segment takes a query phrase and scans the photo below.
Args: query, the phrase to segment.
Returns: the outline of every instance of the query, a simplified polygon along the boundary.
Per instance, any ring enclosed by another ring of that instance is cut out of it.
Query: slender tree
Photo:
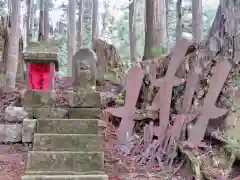
[[[26,32],[27,38],[27,42],[31,41],[33,36],[32,31],[32,22],[31,24],[32,18],[32,14],[33,2],[32,0],[28,0],[26,1],[27,5],[27,25]]]
[[[6,84],[10,87],[15,89],[17,71],[18,67],[19,52],[19,48],[20,30],[20,3],[22,2],[15,0],[17,1],[12,1],[12,9],[11,22],[12,24],[9,35],[8,53],[7,60],[7,71],[6,76],[7,76],[6,80]]]
[[[128,0],[130,1],[129,8],[129,32],[130,48],[130,55],[132,63],[136,62],[137,58],[136,57],[136,36],[135,38],[136,34],[135,21],[135,9],[136,3],[135,5],[136,1],[134,0]]]
[[[49,39],[50,30],[49,15],[49,2],[46,0],[45,0],[44,5],[44,30],[43,39],[44,41],[48,41]]]
[[[182,35],[182,0],[177,0],[176,6],[177,16],[176,31],[176,42],[177,42],[181,39]]]
[[[77,40],[77,48],[79,49],[83,44],[83,17],[84,7],[83,0],[79,0],[78,3],[78,25]]]
[[[202,11],[202,0],[192,0],[192,27],[193,37],[193,41],[196,43],[200,43],[203,39],[203,28]]]
[[[72,77],[72,59],[74,54],[76,50],[76,39],[75,41],[76,33],[76,0],[69,0],[68,3],[68,72],[68,76]]]
[[[166,48],[167,35],[166,26],[166,9],[165,0],[146,0],[145,3],[146,3],[145,8],[146,6],[146,14],[145,27],[146,25],[145,32],[145,43],[143,60],[147,59],[152,58],[157,55],[154,54],[155,50],[162,49],[162,47]]]
[[[99,9],[98,0],[93,0],[93,8],[92,13],[93,11],[92,18],[92,46],[94,46],[94,43],[97,38],[98,38],[99,34],[99,29],[98,25],[99,27],[98,13]]]
[[[38,41],[42,41],[43,40],[44,30],[44,3],[45,5],[44,1],[46,0],[40,0],[40,5],[39,20],[39,28]]]

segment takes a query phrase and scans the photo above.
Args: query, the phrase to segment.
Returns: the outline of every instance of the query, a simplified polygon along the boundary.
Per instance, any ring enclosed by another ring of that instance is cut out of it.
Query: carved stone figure
[[[72,68],[73,80],[74,78],[73,83],[74,89],[79,88],[87,88],[85,89],[91,88],[96,86],[96,76],[97,70],[96,65],[97,61],[97,57],[95,53],[95,52],[88,48],[80,48],[75,54],[73,57],[73,66]]]

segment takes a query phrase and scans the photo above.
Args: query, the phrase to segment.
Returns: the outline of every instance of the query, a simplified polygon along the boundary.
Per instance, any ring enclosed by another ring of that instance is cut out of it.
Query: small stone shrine
[[[22,176],[22,180],[108,180],[108,176],[104,172],[104,154],[102,150],[103,144],[102,138],[98,131],[101,107],[100,92],[87,90],[83,87],[74,92],[70,91],[64,92],[68,97],[65,103],[59,103],[58,95],[54,90],[54,80],[55,70],[58,71],[57,52],[48,49],[55,49],[48,44],[39,44],[34,44],[33,48],[29,48],[32,53],[26,52],[24,56],[28,69],[28,80],[30,89],[25,94],[23,103],[25,108],[29,113],[29,119],[24,120],[25,127],[25,131],[27,131],[29,143],[33,141],[33,149],[28,154],[27,172]],[[40,47],[45,47],[42,52]]]
[[[58,52],[57,54],[58,49],[54,45],[41,42],[31,42],[27,47],[26,52],[22,53],[26,64],[27,74],[27,83],[30,89],[39,90],[50,90],[54,88],[54,82],[55,72],[58,71],[59,67],[58,62]]]

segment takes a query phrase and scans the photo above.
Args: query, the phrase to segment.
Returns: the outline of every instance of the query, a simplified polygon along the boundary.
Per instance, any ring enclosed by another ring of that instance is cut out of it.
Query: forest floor
[[[19,180],[21,179],[21,175],[23,175],[25,171],[27,156],[28,147],[24,146],[21,144],[16,144],[12,145],[0,145],[0,180]]]
[[[0,145],[0,180],[20,180],[22,175],[24,174],[26,168],[27,158],[27,153],[29,149],[29,147],[21,144],[16,144],[12,145]],[[106,171],[109,175],[109,180],[160,180],[158,174],[161,173],[157,171],[153,173],[151,173],[151,178],[145,173],[129,173],[127,168],[132,168],[130,163],[129,166],[130,167],[128,167],[121,165],[114,160],[112,158],[109,151],[105,151],[106,157],[105,161],[106,161],[105,167]]]
[[[13,145],[0,145],[0,180],[21,180],[21,177],[24,173],[26,168],[27,158],[27,152],[30,148],[28,146],[24,146],[21,144],[15,144]],[[163,171],[158,169],[151,172],[144,172],[146,171],[135,173],[129,173],[129,169],[135,169],[131,163],[131,158],[129,158],[129,164],[125,165],[120,163],[115,158],[110,151],[105,151],[105,171],[109,176],[109,180],[165,180],[163,175]],[[188,170],[183,168],[173,177],[172,176],[171,180],[192,180],[191,175]],[[240,170],[239,168],[236,173],[239,174]],[[239,178],[233,180],[240,180]]]

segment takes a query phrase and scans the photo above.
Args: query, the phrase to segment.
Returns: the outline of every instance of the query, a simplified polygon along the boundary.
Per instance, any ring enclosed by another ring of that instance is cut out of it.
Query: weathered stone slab
[[[108,180],[108,176],[106,175],[27,175],[22,177],[22,180]]]
[[[24,119],[23,123],[22,134],[22,142],[24,142],[28,143],[33,142],[34,133],[36,129],[36,120],[34,119]]]
[[[68,118],[68,108],[52,107],[53,108],[49,107],[40,107],[38,108],[32,108],[32,116],[37,119],[51,119],[49,118],[55,119],[64,118]]]
[[[31,90],[27,90],[24,95],[23,102],[24,107],[33,107],[31,108],[37,107],[50,106],[50,96],[51,91],[41,91]]]
[[[33,150],[40,151],[94,151],[98,150],[100,151],[102,145],[103,145],[101,136],[100,135],[82,134],[35,134],[34,137],[34,141]]]
[[[0,142],[8,143],[9,142],[20,142],[22,138],[22,125],[20,124],[0,124]]]
[[[100,119],[100,117],[101,109],[99,108],[69,108],[69,118],[72,119]]]
[[[77,91],[79,92],[75,92],[69,93],[68,98],[68,103],[70,107],[81,108],[100,108],[101,106],[101,101],[100,92],[95,92]]]
[[[55,119],[60,118],[64,118],[68,119],[68,108],[54,107],[53,106],[50,110],[50,118],[57,118]]]
[[[32,114],[34,118],[39,119],[47,119],[51,117],[51,109],[50,107],[46,108],[48,107],[43,108],[39,107],[41,108],[32,108]]]
[[[37,133],[46,133],[59,134],[57,133],[64,134],[98,134],[98,120],[96,119],[40,119],[37,122]]]
[[[65,92],[65,96],[67,99],[65,103],[59,103],[59,101],[61,101],[58,97],[56,92],[54,91],[38,91],[28,90],[24,95],[23,103],[25,107],[47,107],[51,106],[62,107],[68,107],[91,108],[100,108],[101,106],[101,101],[100,92],[92,91],[87,92],[89,91],[84,90],[76,92],[70,92],[72,91]]]
[[[29,152],[28,157],[27,170],[32,171],[69,171],[82,172],[86,172],[103,171],[104,165],[103,157],[103,153],[97,152],[69,152],[65,151],[57,152],[52,152],[44,151],[46,152],[36,151],[33,151]]]

